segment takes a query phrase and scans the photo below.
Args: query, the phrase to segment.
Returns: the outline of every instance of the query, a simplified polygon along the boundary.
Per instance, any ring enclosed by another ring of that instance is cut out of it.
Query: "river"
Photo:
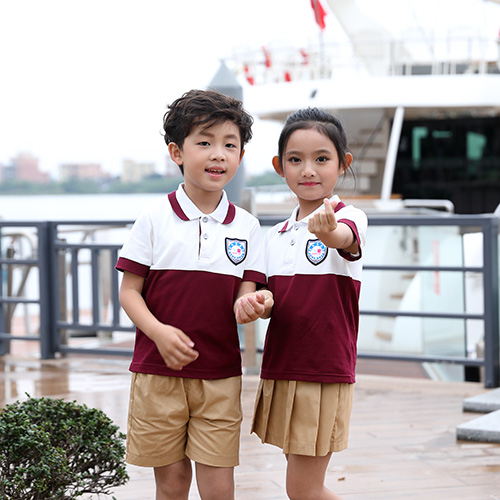
[[[93,194],[71,195],[24,195],[0,196],[0,218],[7,221],[71,220],[135,220],[144,206],[150,201],[162,195],[157,193],[152,194],[141,193],[137,194]]]

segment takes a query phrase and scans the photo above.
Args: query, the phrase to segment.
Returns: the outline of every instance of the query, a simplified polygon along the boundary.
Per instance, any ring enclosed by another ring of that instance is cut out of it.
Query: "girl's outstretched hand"
[[[234,311],[237,323],[242,324],[249,323],[261,317],[268,318],[274,303],[272,292],[268,290],[262,290],[253,293],[245,294],[237,300],[234,306]]]
[[[317,212],[313,217],[309,218],[308,225],[308,230],[320,239],[327,234],[337,229],[337,222],[335,214],[335,209],[337,205],[338,201],[332,201],[328,199],[324,199],[323,209]]]
[[[332,201],[328,199],[324,199],[324,207],[308,219],[308,230],[312,233],[328,247],[333,248],[342,249],[351,254],[356,254],[359,250],[358,243],[351,228],[346,224],[342,223],[338,224],[335,213],[335,209],[338,203],[337,201]]]

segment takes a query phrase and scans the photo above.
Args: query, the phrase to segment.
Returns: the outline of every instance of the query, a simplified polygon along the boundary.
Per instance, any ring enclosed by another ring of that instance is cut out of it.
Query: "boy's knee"
[[[204,488],[203,492],[200,493],[202,500],[234,500],[234,485],[224,484],[217,484],[210,488]]]
[[[225,468],[213,467],[200,464],[197,463],[197,480],[199,493],[202,500],[234,500],[234,477],[233,473],[234,469],[231,467]]]
[[[155,468],[156,495],[157,500],[187,500],[189,496],[189,492],[192,479],[192,471],[190,459],[185,459],[181,461],[164,467]]]

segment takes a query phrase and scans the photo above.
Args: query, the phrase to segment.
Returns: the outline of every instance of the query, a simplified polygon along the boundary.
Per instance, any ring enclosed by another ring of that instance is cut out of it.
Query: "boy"
[[[244,153],[244,144],[250,140],[253,118],[243,110],[241,102],[213,91],[192,90],[173,102],[164,116],[165,139],[172,160],[178,164],[185,179],[176,191],[155,201],[138,217],[120,254],[116,268],[124,273],[120,291],[120,303],[137,328],[135,348],[131,365],[132,377],[127,440],[127,462],[141,466],[154,467],[157,500],[188,499],[192,473],[191,460],[195,462],[198,487],[202,500],[234,500],[233,467],[238,464],[241,411],[241,359],[236,324],[256,320],[272,302],[271,292],[256,292],[256,284],[266,284],[261,254],[260,226],[256,218],[229,202],[223,188],[235,175]]]

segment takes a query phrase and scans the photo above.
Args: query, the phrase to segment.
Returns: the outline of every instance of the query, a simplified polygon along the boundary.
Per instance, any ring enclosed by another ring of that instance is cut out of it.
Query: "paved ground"
[[[350,436],[350,448],[334,456],[328,471],[327,484],[346,500],[438,500],[500,500],[500,445],[456,440],[456,427],[479,416],[462,410],[463,399],[488,392],[480,383],[454,383],[436,382],[423,378],[419,372],[411,369],[398,371],[408,376],[380,375],[380,368],[360,370],[356,389]],[[98,359],[78,357],[40,362],[34,358],[0,357],[0,405],[6,404],[25,397],[26,392],[33,396],[63,397],[103,409],[119,425],[125,429],[129,382],[128,359]],[[237,500],[263,500],[286,499],[284,488],[285,461],[280,450],[260,443],[257,437],[249,434],[250,417],[258,379],[257,375],[244,375],[243,403],[245,415],[242,435],[241,464],[236,470]],[[154,486],[151,470],[129,467],[131,479],[127,485],[114,489],[116,500],[154,500]],[[195,500],[199,498],[194,484],[190,499]],[[393,366],[385,373],[395,373]]]

